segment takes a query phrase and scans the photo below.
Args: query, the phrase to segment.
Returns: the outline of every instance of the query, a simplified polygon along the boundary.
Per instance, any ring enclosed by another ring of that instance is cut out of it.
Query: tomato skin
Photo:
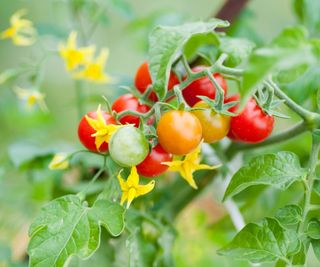
[[[140,175],[147,177],[155,177],[160,175],[166,171],[169,167],[166,165],[162,164],[162,162],[168,162],[172,161],[172,154],[168,153],[162,148],[160,144],[157,144],[148,155],[144,160],[144,161],[137,165],[137,170]]]
[[[90,136],[95,133],[95,130],[91,127],[87,121],[85,116],[84,115],[80,121],[78,128],[78,135],[79,139],[81,142],[88,150],[96,152],[106,152],[108,149],[108,144],[104,143],[100,146],[99,151],[97,149],[95,143],[95,137]],[[114,118],[108,113],[102,111],[102,114],[107,124],[116,124],[116,122]],[[87,116],[93,119],[97,119],[97,115],[96,111],[92,111],[87,113]]]
[[[163,147],[163,149],[169,153],[176,155],[185,155],[191,152],[198,147],[201,141],[202,137],[202,129],[200,121],[191,112],[183,111],[171,110],[163,115],[160,119],[157,126],[157,132],[159,144]]]
[[[150,109],[147,105],[141,104],[139,102],[138,98],[131,94],[126,94],[117,98],[114,102],[112,106],[112,110],[117,111],[115,112],[119,113],[123,111],[130,110],[136,111],[141,113],[145,113],[149,111]],[[134,124],[135,127],[139,127],[140,122],[140,118],[137,116],[131,115],[127,115],[125,116],[124,116],[119,120],[121,124]]]
[[[258,143],[264,141],[268,137],[269,137],[272,132],[274,125],[274,117],[267,114],[259,107],[255,99],[250,98],[246,105],[244,109],[240,114],[236,116],[231,118],[231,122],[230,127],[232,135],[236,138],[236,140],[248,143]]]
[[[198,102],[201,100],[196,96],[205,96],[211,99],[214,99],[216,94],[216,88],[212,83],[208,77],[203,77],[196,80],[191,83],[185,88],[182,91],[183,96],[188,105],[192,107],[193,106]],[[224,91],[225,95],[227,94],[227,84],[225,79],[218,73],[214,73],[213,75],[214,77],[217,81]],[[197,66],[193,68],[192,69],[193,72],[199,72],[207,68],[208,67],[202,66]]]
[[[141,163],[145,159],[148,154],[149,150],[149,144],[147,140],[141,131],[141,130],[132,126],[128,125],[121,128],[115,132],[112,136],[110,140],[109,146],[109,150],[111,158],[119,165],[123,167],[130,167],[135,166]]]
[[[229,131],[230,127],[230,117],[225,115],[219,114],[209,109],[209,105],[203,101],[200,101],[193,106],[195,108],[205,108],[208,110],[196,110],[191,112],[199,119],[202,127],[202,135],[204,142],[209,143],[213,143],[218,141],[222,139],[226,136]]]
[[[137,89],[138,89],[140,93],[144,93],[149,85],[153,83],[152,82],[151,76],[149,71],[148,62],[144,62],[138,69],[135,76],[135,85]],[[168,90],[172,90],[174,86],[175,85],[179,83],[179,80],[177,76],[172,72],[170,74],[168,85]],[[159,99],[154,91],[152,91],[149,96],[150,100],[155,102]]]

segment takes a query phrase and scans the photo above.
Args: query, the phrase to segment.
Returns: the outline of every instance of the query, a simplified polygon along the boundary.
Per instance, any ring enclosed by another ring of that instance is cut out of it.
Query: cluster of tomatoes
[[[103,112],[103,116],[106,125],[115,124],[124,125],[113,134],[109,142],[104,142],[97,150],[95,137],[95,131],[84,116],[80,122],[78,130],[79,139],[86,148],[92,151],[104,152],[109,151],[110,155],[115,162],[124,167],[136,166],[139,174],[146,177],[155,177],[165,172],[168,167],[161,162],[171,162],[173,155],[183,156],[190,153],[198,147],[202,140],[207,143],[214,143],[227,136],[234,141],[239,142],[255,143],[262,142],[271,134],[274,124],[274,118],[263,111],[254,98],[250,99],[241,113],[234,116],[229,116],[213,111],[207,103],[198,98],[198,96],[205,96],[211,99],[215,98],[217,89],[207,76],[195,80],[182,90],[182,94],[185,101],[190,107],[195,108],[189,111],[183,110],[171,110],[164,113],[157,122],[151,116],[146,124],[155,124],[157,139],[157,144],[151,148],[150,141],[139,127],[141,121],[138,115],[123,115],[117,122],[111,113]],[[132,110],[141,114],[147,113],[151,107],[141,103],[137,97],[132,94],[125,94],[116,99],[112,105],[112,111],[118,113],[128,110]],[[147,61],[138,68],[135,78],[135,86],[140,93],[144,93],[152,83]],[[212,75],[224,91],[225,103],[239,101],[239,94],[227,96],[227,84],[224,78],[218,72]],[[179,80],[175,74],[171,72],[167,90],[172,90],[175,85],[179,84]],[[157,95],[152,90],[147,98],[153,103],[158,101]],[[85,115],[93,119],[97,118],[97,112],[93,111]],[[198,66],[191,69],[195,73],[203,70],[206,66]],[[237,113],[237,104],[228,109],[232,113]]]

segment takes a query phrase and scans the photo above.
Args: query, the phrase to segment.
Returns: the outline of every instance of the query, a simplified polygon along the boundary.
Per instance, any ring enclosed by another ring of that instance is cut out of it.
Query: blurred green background
[[[20,104],[12,90],[12,84],[0,85],[0,235],[0,243],[3,242],[3,248],[9,245],[14,248],[12,252],[15,259],[22,259],[26,246],[28,225],[41,204],[55,196],[51,189],[56,176],[47,172],[35,171],[31,174],[22,164],[32,156],[32,152],[24,147],[36,147],[34,153],[38,156],[44,155],[49,151],[59,151],[60,147],[72,150],[79,146],[77,135],[78,114],[76,109],[74,83],[64,68],[63,60],[53,54],[46,63],[44,80],[42,85],[50,113],[46,114],[39,112],[26,112]],[[123,84],[130,84],[137,68],[146,58],[147,35],[154,25],[161,24],[175,25],[185,21],[192,21],[205,19],[215,14],[224,1],[196,0],[164,0],[160,1],[140,0],[128,1],[130,9],[120,10],[111,8],[106,10],[107,15],[102,24],[99,25],[90,42],[96,44],[99,48],[106,47],[110,48],[110,56],[105,69]],[[175,250],[178,267],[198,266],[196,267],[250,266],[246,263],[236,263],[217,256],[211,241],[225,240],[226,236],[222,236],[218,230],[225,227],[225,220],[216,226],[209,226],[224,214],[223,207],[217,206],[210,209],[204,199],[192,206],[183,214],[177,224],[180,233]],[[40,33],[44,47],[52,51],[56,50],[59,43],[67,37],[69,32],[74,29],[66,1],[42,0],[2,0],[0,11],[0,30],[7,28],[10,16],[18,9],[25,8],[29,11],[28,16],[35,24]],[[295,23],[291,0],[251,0],[242,19],[242,25],[250,28],[240,28],[236,31],[238,35],[253,38],[260,43],[267,42],[284,27]],[[23,62],[36,62],[41,56],[42,51],[39,45],[29,48],[17,47],[8,41],[0,41],[0,73],[9,68],[14,68]],[[97,85],[88,83],[85,88],[86,100],[86,110],[94,109],[101,100],[100,95],[104,94],[112,99],[123,91],[117,86],[107,85]],[[27,80],[23,79],[14,84],[27,88],[31,85]],[[88,27],[85,16],[82,21],[84,28]],[[0,246],[0,264],[4,253]],[[34,184],[32,189],[29,185],[30,178]],[[43,33],[55,36],[50,37]],[[48,179],[44,175],[52,177]]]

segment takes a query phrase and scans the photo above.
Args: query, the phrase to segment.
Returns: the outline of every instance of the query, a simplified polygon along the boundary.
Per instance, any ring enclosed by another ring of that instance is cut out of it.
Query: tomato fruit
[[[201,124],[202,128],[202,136],[204,140],[204,142],[209,143],[217,142],[218,141],[224,138],[227,134],[229,130],[230,126],[230,117],[229,117],[225,115],[219,114],[211,110],[208,104],[203,101],[201,101],[195,104],[194,107],[197,108],[205,108],[208,110],[198,110],[192,111],[192,115],[193,113],[199,120]]]
[[[183,111],[171,110],[163,115],[160,119],[157,126],[157,132],[159,144],[163,147],[163,149],[169,153],[177,155],[184,155],[189,153],[196,149],[200,143],[202,138],[202,128],[199,120],[191,112]]]
[[[250,98],[246,105],[244,109],[240,114],[236,116],[231,118],[230,127],[231,134],[235,137],[237,141],[240,141],[250,143],[257,143],[261,142],[267,138],[272,132],[274,125],[274,117],[267,114],[259,107],[255,99]]]
[[[149,111],[150,109],[147,105],[141,104],[140,104],[138,100],[134,95],[130,94],[126,94],[121,96],[115,100],[112,106],[112,110],[117,111],[115,112],[119,113],[123,111],[130,110],[136,111],[141,113],[145,113]],[[119,120],[121,124],[134,124],[135,127],[139,127],[140,122],[140,118],[137,116],[131,115],[127,115],[125,116],[124,116]]]
[[[155,177],[160,175],[165,172],[168,168],[168,166],[161,163],[163,162],[167,162],[172,161],[172,154],[168,153],[162,148],[160,144],[157,144],[151,151],[148,155],[144,160],[144,161],[137,165],[137,170],[140,175],[147,177]]]
[[[95,137],[91,136],[96,132],[90,125],[87,120],[85,116],[84,115],[80,121],[78,128],[78,135],[79,139],[84,146],[89,150],[91,151],[98,152],[98,151],[95,144]],[[116,123],[115,119],[108,113],[102,111],[103,118],[105,119],[106,124],[116,124]],[[108,150],[108,143],[104,143],[99,147],[99,152],[104,152]],[[92,111],[87,113],[87,116],[93,119],[97,119],[97,115],[96,111]]]
[[[182,93],[185,100],[188,104],[191,107],[201,100],[196,96],[205,96],[211,99],[214,99],[216,94],[216,88],[212,83],[208,77],[203,77],[194,81],[182,90]],[[224,92],[226,96],[227,90],[227,84],[224,78],[218,73],[214,73],[213,76],[224,91]],[[208,67],[202,66],[197,66],[193,68],[192,69],[193,72],[199,72],[203,70]]]
[[[144,93],[149,85],[153,83],[152,82],[151,76],[149,71],[148,62],[144,62],[138,69],[135,76],[135,85],[139,92]],[[170,74],[168,85],[168,90],[169,90],[173,89],[174,85],[178,84],[179,80],[176,75],[172,72]],[[149,96],[149,99],[153,101],[157,101],[159,99],[154,91],[152,91]]]
[[[109,148],[110,155],[115,162],[121,166],[126,167],[136,166],[144,160],[148,154],[149,150],[149,145],[147,140],[143,134],[139,129],[129,125],[121,128],[114,133],[110,139]]]

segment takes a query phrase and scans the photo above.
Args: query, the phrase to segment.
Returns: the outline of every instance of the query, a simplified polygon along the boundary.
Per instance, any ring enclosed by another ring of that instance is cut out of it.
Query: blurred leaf
[[[280,152],[272,154],[267,154],[253,158],[249,163],[240,168],[233,176],[226,190],[224,198],[230,197],[240,192],[250,186],[257,185],[269,185],[284,190],[288,188],[293,182],[300,180],[305,176],[306,172],[300,165],[299,159],[293,152]]]
[[[300,21],[301,22],[308,28],[311,33],[320,35],[319,34],[320,30],[320,3],[319,1],[309,0],[295,0],[294,2],[294,6],[295,12]]]
[[[307,33],[305,29],[301,27],[291,27],[283,30],[273,41],[269,46],[263,47],[258,49],[253,52],[249,59],[248,65],[243,76],[243,84],[240,89],[240,92],[242,96],[241,105],[243,107],[250,95],[254,93],[258,86],[266,76],[270,74],[275,70],[284,70],[296,67],[297,65],[306,64],[314,64],[317,60],[314,53],[312,44],[307,39]]]
[[[237,66],[244,62],[246,62],[248,58],[255,46],[256,45],[252,42],[245,39],[237,38],[236,38],[225,37],[221,38],[221,43],[220,48],[221,52],[226,54],[229,56],[224,64],[231,67],[233,67]]]
[[[202,22],[196,22],[174,27],[158,27],[154,29],[149,38],[149,54],[150,58],[149,63],[149,67],[153,82],[154,89],[161,100],[166,95],[168,82],[171,66],[176,59],[181,55],[181,51],[186,42],[194,35],[208,33],[219,27],[226,27],[230,24],[228,22],[216,19],[213,19],[206,23]]]
[[[299,206],[295,205],[288,205],[278,210],[275,216],[275,217],[279,222],[281,225],[286,226],[295,225],[299,223],[302,219],[302,210]]]
[[[307,234],[311,239],[315,239],[319,240],[320,238],[320,221],[317,219],[312,219],[308,224],[307,230]]]
[[[320,260],[320,240],[313,240],[311,241],[314,252],[314,253],[316,256],[319,262]]]
[[[297,265],[299,266],[303,266],[305,264],[306,260],[306,248],[304,244],[304,243],[301,242],[301,247],[298,253],[294,255],[293,255],[292,259],[292,263],[295,267]]]
[[[7,69],[0,73],[0,85],[3,84],[4,84],[17,78],[20,74],[24,72],[23,70],[19,69]]]
[[[71,255],[76,255],[83,259],[90,257],[97,249],[100,243],[100,225],[104,226],[110,233],[115,236],[120,234],[123,229],[123,217],[124,209],[118,204],[103,200],[96,202],[91,209],[84,203],[82,203],[79,197],[74,195],[68,195],[54,200],[46,205],[32,225],[30,226],[29,233],[31,239],[29,244],[28,251],[30,258],[30,267],[39,265],[44,266],[49,266],[62,267]]]
[[[259,224],[250,223],[245,226],[228,245],[219,251],[219,254],[240,259],[245,259],[253,263],[272,262],[281,259],[286,259],[299,251],[301,245],[297,235],[294,231],[283,229],[277,221],[277,220],[270,218],[266,218]]]
[[[130,2],[126,0],[100,0],[100,2],[106,2],[108,6],[110,6],[113,10],[117,11],[121,14],[129,18],[132,18],[133,16],[133,12],[132,7]]]

